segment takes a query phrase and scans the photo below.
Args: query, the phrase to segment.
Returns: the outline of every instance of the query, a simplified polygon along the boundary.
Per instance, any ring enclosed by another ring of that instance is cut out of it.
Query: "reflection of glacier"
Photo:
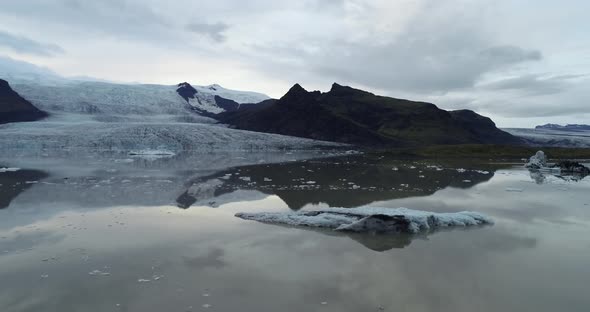
[[[69,207],[70,204],[82,209],[87,208],[119,206],[153,206],[174,204],[179,195],[186,190],[187,181],[192,181],[201,176],[208,176],[217,171],[222,171],[229,167],[240,166],[262,162],[267,163],[288,161],[321,156],[319,152],[308,151],[289,154],[283,152],[245,153],[184,153],[166,158],[147,158],[130,156],[126,153],[111,153],[91,155],[77,155],[63,154],[63,158],[43,157],[0,158],[1,166],[19,167],[24,169],[13,172],[0,173],[0,208],[5,208],[11,205],[15,207],[41,207],[54,204]],[[192,193],[199,197],[209,197],[208,188],[191,188]],[[232,201],[240,201],[239,197],[226,199]],[[255,196],[251,191],[247,196]],[[266,195],[262,194],[254,197],[258,198]]]

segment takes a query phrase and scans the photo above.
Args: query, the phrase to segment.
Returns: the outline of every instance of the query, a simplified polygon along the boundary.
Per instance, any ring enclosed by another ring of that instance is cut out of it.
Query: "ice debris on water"
[[[21,170],[20,168],[15,168],[4,167],[0,168],[0,173],[11,172],[15,172]]]
[[[506,191],[509,192],[522,192],[525,190],[518,188],[506,188]]]
[[[424,232],[445,227],[462,227],[493,224],[492,219],[480,213],[467,211],[451,213],[439,213],[400,208],[360,207],[362,208],[330,208],[311,211],[283,212],[238,213],[234,216],[247,220],[252,220],[267,223],[276,223],[297,226],[304,226],[326,228],[338,231],[361,232],[412,233]]]
[[[104,272],[100,270],[94,270],[88,273],[89,275],[98,276],[108,276],[112,275],[108,272]]]

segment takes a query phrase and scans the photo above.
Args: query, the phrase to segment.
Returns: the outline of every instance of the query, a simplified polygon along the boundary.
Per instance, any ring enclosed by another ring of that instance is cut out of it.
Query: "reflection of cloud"
[[[225,253],[223,249],[215,247],[213,247],[206,254],[202,256],[192,257],[183,257],[184,263],[188,266],[192,268],[198,269],[202,269],[210,267],[215,268],[220,268],[224,267],[228,264],[222,259]]]
[[[0,252],[0,256],[10,254],[10,252],[14,252],[27,250],[33,248],[37,246],[43,246],[43,247],[57,244],[59,242],[65,239],[66,235],[64,234],[58,234],[54,232],[50,231],[44,231],[42,232],[20,233],[10,238],[4,239],[1,240],[2,246],[2,251],[9,251],[9,253],[4,253]]]

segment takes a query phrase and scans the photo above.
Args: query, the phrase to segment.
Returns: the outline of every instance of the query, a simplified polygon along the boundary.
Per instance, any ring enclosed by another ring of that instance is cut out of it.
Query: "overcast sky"
[[[590,1],[448,0],[311,0],[289,1],[265,0],[225,0],[205,1],[183,0],[2,0],[0,11],[0,55],[43,66],[65,76],[87,76],[118,81],[172,84],[184,81],[202,85],[216,83],[228,88],[258,91],[278,98],[297,82],[309,90],[327,91],[333,82],[365,89],[379,94],[432,102],[446,109],[468,108],[492,117],[499,126],[532,126],[542,123],[590,123],[590,18]]]

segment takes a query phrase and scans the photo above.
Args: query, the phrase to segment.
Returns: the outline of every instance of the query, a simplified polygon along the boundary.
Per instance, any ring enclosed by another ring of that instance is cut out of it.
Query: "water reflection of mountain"
[[[48,177],[48,174],[39,170],[20,170],[5,172],[0,173],[0,209],[7,208],[12,201],[20,194],[28,189],[40,180]]]
[[[177,205],[182,208],[187,208],[197,202],[208,204],[214,203],[216,197],[239,190],[255,190],[266,194],[277,195],[293,210],[298,210],[308,204],[324,203],[334,207],[356,207],[379,201],[418,196],[426,196],[446,187],[468,188],[491,179],[494,175],[495,169],[478,166],[478,170],[463,169],[456,166],[431,165],[424,163],[406,163],[379,158],[357,156],[343,158],[238,167],[226,170],[195,180],[185,192],[177,198]]]

